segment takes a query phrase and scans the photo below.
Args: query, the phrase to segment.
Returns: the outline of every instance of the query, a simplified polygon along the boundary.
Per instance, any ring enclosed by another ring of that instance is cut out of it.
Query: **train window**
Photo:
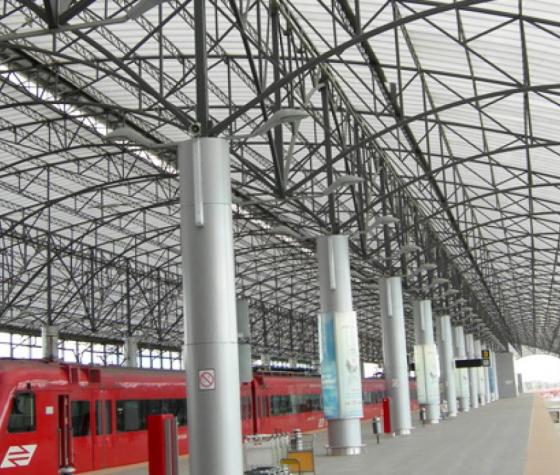
[[[186,404],[186,399],[170,399],[162,401],[162,405],[161,414],[171,414],[175,416],[179,426],[183,426],[187,425]]]
[[[271,396],[271,415],[273,416],[291,414],[292,412],[292,407],[291,400],[289,394],[284,396]]]
[[[121,401],[117,401],[116,410],[117,430],[121,432],[135,431],[144,429],[141,414],[141,401],[135,400],[123,400]]]
[[[165,400],[125,400],[117,401],[116,409],[117,431],[124,432],[143,430],[147,430],[147,419],[149,415],[171,414],[176,417],[178,425],[183,426],[187,424],[186,403],[186,399],[167,399]]]
[[[12,433],[25,432],[30,432],[35,430],[35,399],[33,393],[19,393],[14,396],[8,426],[8,432]]]
[[[85,436],[89,435],[90,431],[90,405],[89,401],[72,401],[71,404],[72,426],[72,433],[74,437]]]

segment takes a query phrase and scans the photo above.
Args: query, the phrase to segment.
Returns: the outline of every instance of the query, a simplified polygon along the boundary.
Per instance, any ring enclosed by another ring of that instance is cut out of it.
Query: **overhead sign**
[[[463,360],[455,360],[455,367],[458,368],[464,368],[479,367],[483,366],[483,360],[481,359],[465,359]]]
[[[483,362],[483,366],[485,367],[489,367],[490,365],[490,351],[486,349],[481,350],[481,354]]]
[[[216,378],[214,369],[202,369],[204,370],[199,370],[198,375],[199,390],[203,391],[212,390],[216,390]]]

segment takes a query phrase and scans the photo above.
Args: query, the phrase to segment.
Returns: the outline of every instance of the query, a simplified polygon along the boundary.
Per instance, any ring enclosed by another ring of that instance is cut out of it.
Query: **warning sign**
[[[208,390],[216,390],[215,369],[202,369],[204,370],[199,370],[198,374],[199,390],[205,391]]]

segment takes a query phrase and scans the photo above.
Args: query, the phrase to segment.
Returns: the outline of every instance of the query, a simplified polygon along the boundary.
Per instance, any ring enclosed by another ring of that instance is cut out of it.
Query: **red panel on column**
[[[384,428],[384,432],[387,433],[392,433],[391,422],[390,408],[391,400],[389,397],[385,397],[384,399],[383,397],[383,412]]]

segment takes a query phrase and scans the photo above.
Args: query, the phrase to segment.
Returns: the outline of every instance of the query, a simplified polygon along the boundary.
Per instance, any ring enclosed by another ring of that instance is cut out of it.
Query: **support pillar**
[[[182,142],[177,149],[180,174],[181,236],[184,317],[186,321],[186,346],[188,366],[188,411],[190,452],[190,475],[239,475],[243,473],[241,434],[240,391],[233,247],[229,145],[225,139],[203,137]]]
[[[478,379],[478,395],[479,405],[482,406],[486,405],[486,385],[484,373],[484,367],[479,367],[474,369],[478,370],[476,371]],[[482,358],[482,348],[480,340],[476,339],[474,341],[474,348],[475,358]]]
[[[486,386],[486,393],[485,391],[486,397],[486,404],[488,404],[492,402],[492,393],[490,390],[490,368],[486,366],[482,369],[484,369],[484,383]]]
[[[447,403],[449,417],[456,417],[458,412],[455,367],[455,360],[453,350],[453,343],[451,321],[449,315],[442,315],[436,318],[437,341],[440,357],[440,361],[441,377],[444,388],[444,392]]]
[[[270,355],[266,354],[262,354],[260,358],[261,358],[261,365],[264,370],[270,370],[271,368],[271,359]]]
[[[352,305],[350,270],[348,250],[348,237],[343,235],[333,235],[317,237],[317,248],[320,288],[320,307],[321,376],[325,417],[328,421],[328,454],[333,455],[356,455],[361,453],[362,443],[360,419],[363,415],[357,321]]]
[[[455,368],[458,400],[459,404],[459,409],[463,412],[468,412],[470,409],[470,394],[468,370],[467,368]],[[454,344],[456,359],[462,360],[466,359],[465,339],[463,326],[458,326],[454,328]]]
[[[470,394],[470,404],[471,408],[475,409],[479,407],[478,400],[478,368],[472,367],[468,369],[469,378]],[[474,338],[472,334],[465,334],[466,350],[468,360],[476,358],[475,354],[474,343]]]
[[[497,378],[497,383],[500,399],[518,397],[516,381],[516,376],[514,368],[514,357],[513,353],[506,352],[495,353]]]
[[[497,378],[496,357],[496,353],[492,350],[490,354],[491,358],[490,373],[489,375],[491,392],[493,401],[497,401],[499,399],[498,382]]]
[[[240,382],[245,383],[250,383],[253,378],[252,364],[251,343],[250,321],[249,312],[249,305],[248,301],[242,300],[237,300],[236,305],[236,309],[238,329],[239,357]]]
[[[54,361],[58,360],[58,339],[59,333],[57,327],[50,325],[46,325],[41,328],[42,346],[42,353],[43,359],[50,361]]]
[[[402,285],[400,277],[383,277],[379,282],[381,311],[383,332],[383,345],[385,380],[386,391],[391,399],[391,422],[396,433],[400,435],[409,434],[412,427],[410,407],[410,398],[404,317],[402,294]]]
[[[486,366],[483,368],[484,372],[485,392],[486,402],[487,404],[491,402],[492,402],[492,392],[490,386],[490,378],[491,368],[490,366]],[[491,353],[488,349],[488,347],[484,344],[482,348],[485,350],[489,351],[490,356],[492,354]],[[491,364],[491,358],[489,363]]]
[[[415,328],[415,334],[416,344],[414,350],[418,401],[420,405],[426,408],[427,422],[434,424],[439,422],[440,418],[439,369],[437,354],[437,348],[434,342],[433,322],[431,300],[415,300],[413,303],[413,309]]]
[[[132,336],[128,336],[125,341],[123,350],[124,356],[124,366],[132,368],[138,367],[138,338]]]

